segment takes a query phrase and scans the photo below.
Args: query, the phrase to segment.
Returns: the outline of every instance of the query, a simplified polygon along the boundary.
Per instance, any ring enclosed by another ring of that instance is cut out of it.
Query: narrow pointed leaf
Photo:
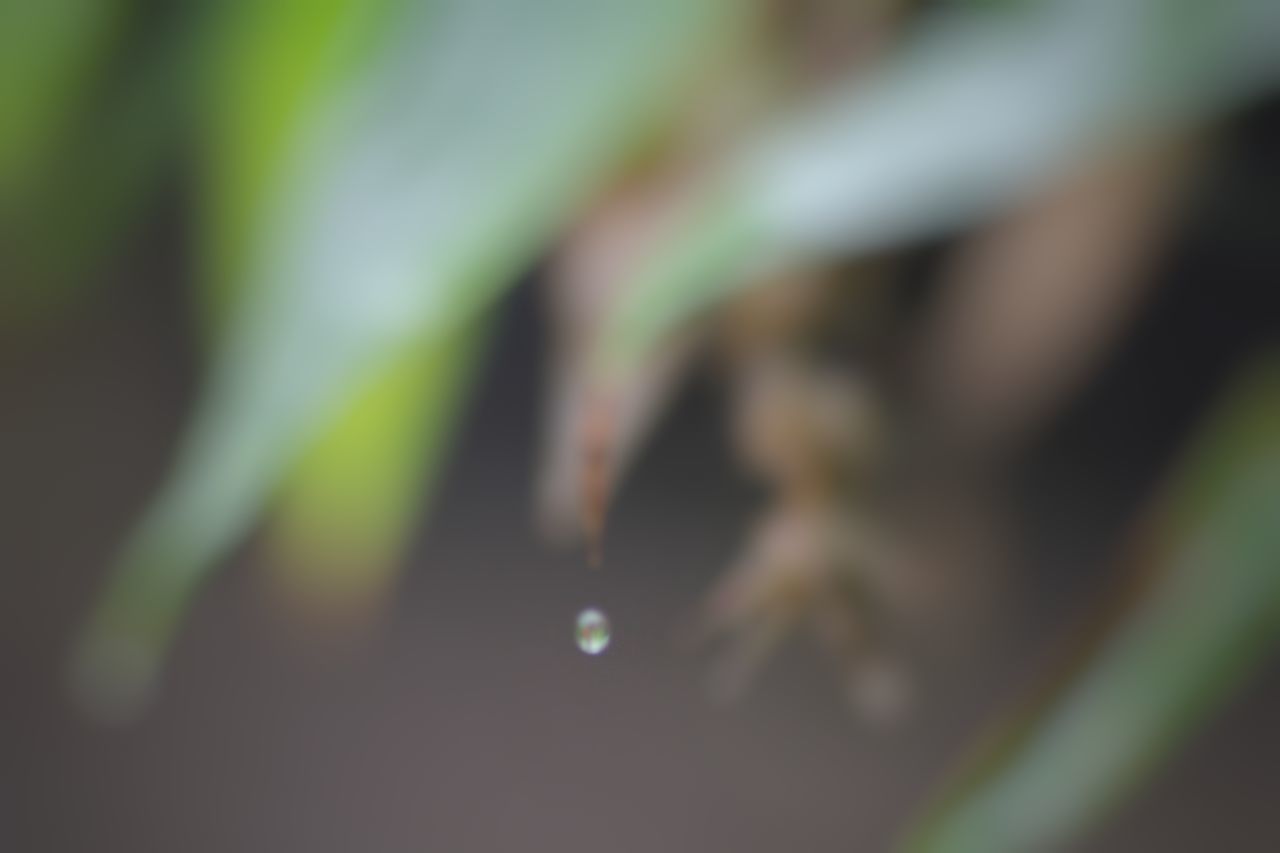
[[[468,325],[450,334],[427,334],[349,394],[288,473],[276,499],[268,540],[273,570],[289,599],[325,618],[368,609],[378,599],[400,557],[425,490],[428,471],[439,463],[476,347]],[[397,0],[276,0],[235,3],[225,20],[226,34],[214,76],[208,122],[206,270],[203,306],[206,329],[215,345],[246,296],[246,272],[270,236],[263,230],[273,207],[281,203],[290,160],[304,149],[315,118],[386,34],[399,5]]]
[[[244,298],[238,301],[174,471],[126,549],[84,641],[76,672],[88,694],[144,699],[183,609],[210,569],[247,530],[306,444],[356,390],[424,336],[448,334],[466,324],[513,280],[588,193],[608,175],[629,147],[681,94],[681,84],[716,48],[735,9],[731,2],[598,0],[443,0],[402,3],[396,25],[316,114],[303,146],[286,160],[279,203],[263,216],[261,246],[250,249]]]
[[[994,739],[921,822],[907,849],[925,853],[967,853],[1056,849],[1100,820],[1139,785],[1273,654],[1280,635],[1280,528],[1275,521],[1280,502],[1280,361],[1273,357],[1237,387],[1190,456],[1141,540],[1143,562],[1131,568],[1147,573],[1138,595],[1083,660],[1074,674]]]
[[[208,143],[203,161],[206,227],[204,309],[211,334],[226,327],[245,288],[252,257],[267,248],[267,217],[283,193],[290,163],[303,149],[317,119],[336,95],[352,84],[393,21],[401,0],[233,0],[219,25],[224,29],[210,77],[204,129]]]
[[[720,181],[675,227],[625,291],[634,295],[618,310],[600,360],[602,372],[618,372],[642,358],[673,326],[759,278],[760,272],[804,260],[879,251],[958,227],[1011,205],[1111,139],[1196,119],[1273,85],[1280,76],[1280,56],[1273,47],[1280,34],[1280,6],[1260,0],[1241,0],[1209,5],[1170,0],[1049,0],[1039,3],[961,9],[923,24],[877,74],[859,75],[842,89],[801,111],[771,138],[750,141],[726,166]]]

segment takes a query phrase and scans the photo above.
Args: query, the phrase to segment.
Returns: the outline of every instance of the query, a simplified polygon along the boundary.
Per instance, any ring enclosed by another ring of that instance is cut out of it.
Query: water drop
[[[603,612],[594,608],[589,608],[580,612],[576,621],[576,641],[579,648],[585,653],[591,655],[598,655],[607,649],[611,639],[611,632],[609,620]]]

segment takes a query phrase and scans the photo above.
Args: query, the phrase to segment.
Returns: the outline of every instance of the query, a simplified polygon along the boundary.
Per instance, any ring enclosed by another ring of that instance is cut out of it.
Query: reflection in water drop
[[[579,613],[576,623],[576,641],[579,648],[584,652],[591,655],[597,655],[606,650],[610,642],[611,637],[609,620],[602,611],[594,608],[588,608]]]

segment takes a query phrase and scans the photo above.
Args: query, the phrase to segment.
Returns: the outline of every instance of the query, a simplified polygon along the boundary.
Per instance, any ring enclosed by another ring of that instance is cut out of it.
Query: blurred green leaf
[[[1229,699],[1272,652],[1280,636],[1280,527],[1275,523],[1280,505],[1280,359],[1272,357],[1235,388],[1187,460],[1141,541],[1139,570],[1148,573],[1130,605],[1070,678],[999,734],[924,819],[907,848],[924,853],[985,853],[1053,849],[1094,824],[1155,770],[1163,757],[1192,734],[1205,717]]]
[[[103,279],[98,272],[126,242],[176,158],[200,37],[200,18],[193,3],[156,16],[146,27],[113,34],[111,56],[97,58],[95,79],[82,81],[83,96],[59,123],[58,133],[44,132],[39,152],[28,158],[11,181],[0,181],[0,245],[7,274],[0,320],[7,334],[28,335]],[[27,96],[44,98],[38,85]]]
[[[399,0],[237,0],[226,6],[221,43],[210,74],[205,138],[203,196],[207,228],[205,296],[207,321],[215,328],[225,327],[246,284],[251,258],[268,236],[265,219],[283,192],[290,162],[303,148],[317,118],[343,89],[352,87],[390,23]]]
[[[58,148],[62,135],[69,131],[79,110],[88,103],[104,63],[136,4],[131,0],[0,0],[0,198],[8,196],[15,188],[47,170],[47,155]]]
[[[288,474],[278,496],[269,538],[273,565],[291,596],[319,610],[364,609],[384,588],[407,540],[425,487],[419,480],[439,463],[476,347],[468,326],[445,335],[429,334],[353,391]],[[264,223],[283,192],[290,158],[304,148],[316,116],[348,81],[385,31],[396,5],[392,0],[280,0],[234,4],[226,21],[226,36],[211,86],[205,203],[208,220],[204,311],[208,331],[216,337],[232,319],[236,304],[245,297],[246,273],[265,238]]]
[[[955,9],[920,26],[903,49],[877,72],[863,76],[793,117],[778,134],[745,146],[699,203],[670,228],[666,243],[639,271],[605,338],[602,370],[620,371],[641,358],[676,325],[771,270],[800,261],[881,250],[954,228],[1015,202],[1110,139],[1159,126],[1193,120],[1273,84],[1280,73],[1280,4],[1251,0],[1204,4],[1175,0],[1051,0],[1047,2]]]
[[[363,386],[293,468],[279,497],[269,539],[275,566],[292,595],[324,617],[363,616],[382,596],[442,467],[485,334],[470,324],[447,334],[429,337]]]
[[[532,259],[580,202],[607,177],[637,138],[679,100],[683,83],[714,53],[739,9],[732,2],[597,0],[443,0],[402,3],[384,38],[316,110],[303,143],[282,158],[282,190],[253,232],[242,297],[237,302],[175,471],[126,549],[83,641],[73,676],[91,710],[128,712],[146,697],[181,613],[210,568],[246,531],[299,454],[360,387],[420,342],[465,327]]]

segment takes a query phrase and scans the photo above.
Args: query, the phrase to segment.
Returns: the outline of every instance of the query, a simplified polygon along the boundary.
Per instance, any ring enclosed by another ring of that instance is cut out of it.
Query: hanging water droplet
[[[585,653],[591,655],[598,655],[607,649],[611,639],[611,632],[609,620],[603,612],[594,608],[587,608],[580,612],[576,621],[576,641],[579,648]]]

